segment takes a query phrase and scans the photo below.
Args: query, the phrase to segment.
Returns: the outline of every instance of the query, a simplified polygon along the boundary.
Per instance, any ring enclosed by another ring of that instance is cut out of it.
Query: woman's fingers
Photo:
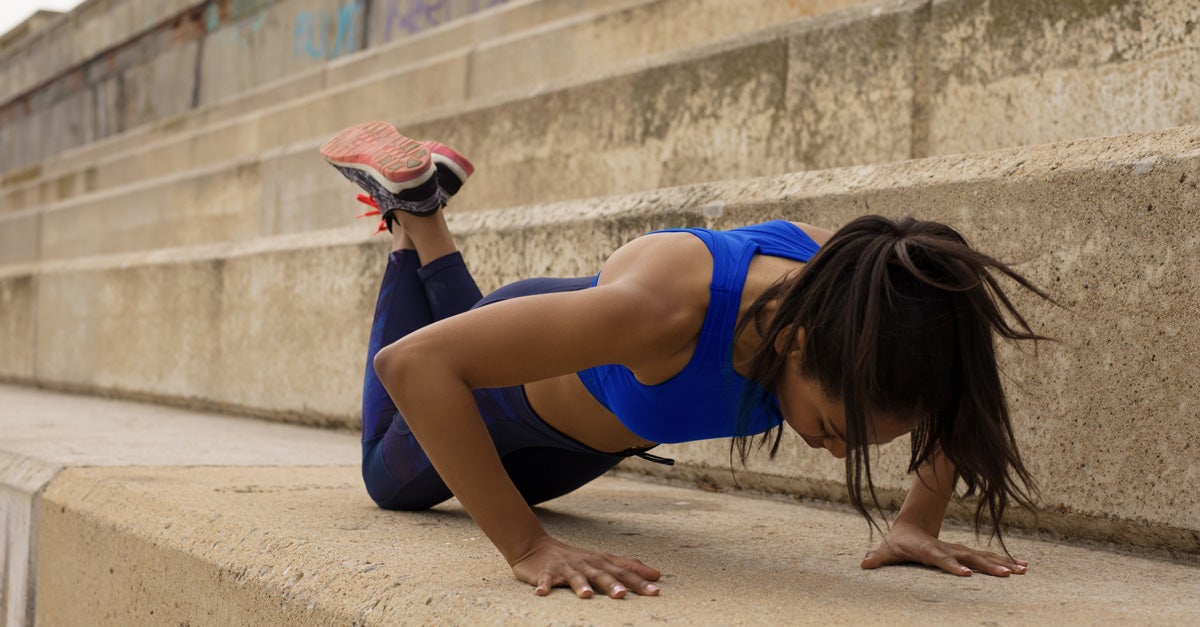
[[[958,576],[970,576],[973,571],[1000,577],[1006,577],[1012,574],[1023,574],[1027,571],[1028,561],[1017,560],[992,552],[973,549],[963,545],[944,542],[925,531],[911,526],[897,524],[879,546],[867,554],[862,561],[862,569],[872,569],[891,564],[909,562],[919,562]]]
[[[548,571],[541,574],[536,585],[535,593],[540,596],[546,596],[556,584],[569,586],[579,598],[591,598],[598,591],[614,599],[624,598],[631,590],[642,596],[656,596],[661,589],[632,568],[625,567],[609,561],[598,564],[583,564],[576,568],[572,568],[556,576]],[[657,570],[646,567],[642,571],[649,569],[656,578],[661,575]]]
[[[598,590],[604,591],[604,593],[613,598],[623,598],[627,591],[627,587],[623,584],[611,573],[601,569],[592,567],[587,574],[587,578],[595,587]]]
[[[608,553],[603,554],[607,560],[620,567],[631,571],[642,579],[650,581],[658,581],[661,577],[661,573],[659,570],[647,565],[636,558],[631,558],[623,557]]]
[[[969,554],[960,559],[979,571],[996,576],[1006,577],[1012,574],[1024,574],[1028,568],[1019,562],[994,553],[986,552],[977,552],[966,549]]]
[[[964,577],[972,575],[971,569],[964,565],[951,553],[940,548],[935,545],[929,548],[929,560],[924,562],[928,565],[937,567],[951,574]]]
[[[549,538],[544,542],[512,565],[514,575],[520,580],[535,585],[535,593],[541,596],[549,594],[553,587],[569,586],[579,598],[590,598],[598,592],[616,599],[624,598],[630,590],[640,595],[651,596],[659,594],[659,587],[651,582],[662,576],[660,572],[635,559],[582,549]]]
[[[567,582],[579,598],[592,598],[594,591],[586,576],[581,573],[576,571],[571,573],[567,578]]]

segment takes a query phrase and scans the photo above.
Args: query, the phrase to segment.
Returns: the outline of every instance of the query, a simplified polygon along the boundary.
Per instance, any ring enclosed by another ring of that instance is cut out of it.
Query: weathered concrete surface
[[[363,493],[356,468],[81,469],[65,471],[42,498],[37,617],[39,622],[109,624],[199,621],[226,624],[436,623],[609,624],[827,624],[831,623],[958,624],[966,622],[1043,623],[1048,616],[1069,616],[1072,623],[1191,623],[1200,613],[1193,591],[1197,568],[1014,537],[1011,550],[1031,562],[1030,574],[1001,580],[978,576],[964,580],[913,566],[863,572],[857,564],[870,545],[864,523],[852,514],[790,503],[604,479],[540,509],[550,531],[567,541],[635,556],[665,571],[660,597],[580,600],[561,590],[541,599],[512,577],[507,566],[458,506],[449,504],[421,514],[376,510]],[[955,529],[945,535],[969,543],[969,535]]]
[[[955,101],[934,98],[939,84],[927,68],[929,6],[919,2],[885,2],[847,10],[655,61],[651,67],[506,100],[477,99],[460,89],[460,79],[488,74],[472,69],[483,52],[453,52],[386,75],[333,89],[95,162],[79,179],[107,192],[80,196],[46,206],[48,214],[63,212],[45,233],[44,256],[52,258],[249,237],[332,226],[328,206],[344,202],[345,185],[312,155],[313,149],[338,128],[364,118],[393,119],[414,136],[438,137],[475,157],[480,172],[456,206],[459,211],[636,191],[701,181],[758,176],[855,163],[888,162],[942,149],[931,129]],[[1159,85],[1139,82],[1161,125],[1186,121],[1192,113],[1172,96],[1158,99]],[[612,22],[650,9],[641,6],[585,23],[596,41],[619,40]],[[1070,137],[1111,131],[1121,125],[1088,126],[1094,117],[1081,107],[1071,107]],[[1007,116],[981,115],[978,105],[968,102],[957,115],[983,128],[1004,132]],[[1183,62],[1192,51],[1184,39],[1164,39],[1155,57]],[[196,185],[231,191],[250,185],[240,196],[250,214],[233,212],[240,202],[218,194],[196,196],[198,205],[190,204]],[[425,91],[400,113],[394,96],[413,81],[443,86]],[[71,218],[80,206],[89,206],[110,236],[100,238]],[[169,214],[172,225],[146,230],[147,217],[162,213],[160,197],[184,199]],[[212,220],[214,212],[247,225],[256,220],[261,227],[250,232]],[[256,161],[262,173],[259,181],[243,179]],[[548,32],[573,32],[584,25],[560,25]],[[952,123],[957,138],[972,136],[959,123]],[[982,146],[993,144],[990,130],[980,132]],[[1108,112],[1130,108],[1095,104]],[[547,35],[529,35],[531,47]],[[48,195],[21,195],[23,203]],[[1084,67],[1078,80],[1083,81],[1094,70]],[[944,149],[954,151],[971,147],[955,143]],[[444,84],[432,80],[436,76],[453,77]],[[526,75],[514,63],[513,76]],[[978,62],[990,63],[981,51]]]
[[[0,384],[0,518],[0,582],[0,596],[5,626],[33,625],[34,595],[38,573],[38,548],[41,494],[47,484],[64,468],[88,466],[222,466],[256,465],[302,466],[342,465],[358,456],[358,438],[350,434],[320,431],[223,416],[206,415],[135,403],[48,393]],[[62,540],[52,536],[49,542],[56,545]],[[73,624],[91,623],[84,619]]]
[[[348,424],[357,403],[349,392],[360,387],[371,312],[385,255],[358,232],[333,238],[327,233],[234,248],[227,246],[143,255],[136,258],[92,259],[84,265],[47,266],[37,279],[38,308],[35,367],[38,381],[69,389],[118,392],[136,397],[168,398],[190,406],[214,406],[310,424]],[[322,347],[323,355],[295,351],[306,341]]]
[[[195,112],[156,129],[98,143],[47,162],[35,180],[12,186],[3,201],[13,210],[63,200],[83,193],[104,190],[234,160],[241,162],[335,132],[354,121],[370,118],[410,119],[474,102],[494,102],[502,94],[520,94],[522,103],[530,91],[551,82],[598,76],[652,54],[681,49],[777,23],[861,2],[857,0],[814,0],[797,4],[691,0],[609,1],[564,19],[570,2],[546,0],[516,5],[413,39],[345,59],[250,92]],[[671,13],[703,16],[689,21],[689,28],[672,28]],[[485,44],[494,38],[500,42],[493,48]],[[533,115],[558,115],[553,110]]]
[[[484,40],[474,55],[466,91],[472,96],[521,92],[527,93],[540,84],[563,78],[595,75],[598,69],[647,58],[666,52],[691,48],[768,27],[792,22],[866,3],[862,0],[809,0],[785,2],[751,3],[726,0],[652,0],[634,5],[625,10],[589,16],[576,16],[534,32]]]
[[[198,87],[196,71],[203,27],[197,12],[179,14],[186,4],[204,4],[195,0],[190,3],[122,0],[86,3],[14,50],[0,72],[0,80],[16,71],[49,72],[28,77],[33,83],[18,82],[29,90],[0,96],[0,170],[7,171],[32,166],[60,152],[159,118],[181,114],[190,108]],[[53,49],[45,48],[46,38],[70,38],[66,42],[52,41]],[[114,41],[109,38],[118,34],[125,37]]]
[[[65,14],[59,11],[38,9],[21,23],[12,27],[6,32],[0,33],[0,52],[20,44],[30,36],[56,21]]]
[[[928,132],[928,146],[917,150],[916,155],[957,153],[1017,145],[1063,141],[1085,136],[1136,132],[1200,122],[1200,32],[1200,3],[1185,1],[1096,0],[1080,2],[1057,2],[1042,0],[933,0],[925,35],[929,37],[928,102],[923,104],[928,117],[915,116],[916,135]]]
[[[130,40],[161,22],[199,3],[199,0],[90,0],[83,3],[64,17],[38,31],[26,40],[8,49],[0,51],[0,102],[7,102],[68,69],[87,61],[101,52]]]
[[[0,213],[0,266],[7,266],[39,258],[40,235],[39,230],[42,219],[42,215],[40,211],[33,209],[10,213]]]
[[[178,139],[178,135],[187,131],[226,122],[310,96],[327,88],[359,82],[372,76],[402,73],[403,69],[422,65],[422,61],[474,46],[491,38],[507,36],[573,15],[591,15],[597,11],[618,8],[648,0],[588,0],[584,9],[582,0],[525,0],[494,8],[471,19],[457,20],[411,37],[403,38],[371,50],[337,59],[258,86],[195,109],[187,115],[144,126],[64,153],[46,162],[44,170],[47,177],[56,177],[88,168],[112,156],[164,140]],[[254,154],[256,149],[239,146],[235,154]],[[439,76],[438,89],[446,88],[447,77]],[[99,187],[94,180],[87,190],[93,191]],[[46,202],[67,196],[46,197]],[[412,90],[404,90],[409,102]],[[394,101],[395,93],[387,95]]]
[[[367,10],[369,3],[365,0],[286,0],[273,3],[259,2],[241,16],[208,32],[199,66],[197,105],[216,102],[266,82],[270,82],[366,49]]]
[[[1021,523],[1073,535],[1200,553],[1200,494],[1192,488],[1200,477],[1196,456],[1180,454],[1200,446],[1200,372],[1193,366],[1200,339],[1188,332],[1200,303],[1200,242],[1193,235],[1200,202],[1200,129],[1189,127],[1154,133],[993,152],[662,190],[648,193],[489,212],[451,213],[451,224],[484,290],[519,278],[542,275],[578,276],[594,272],[612,249],[646,231],[680,224],[725,227],[781,217],[834,227],[868,211],[947,221],[991,254],[1024,263],[1020,268],[1069,308],[1060,309],[1016,295],[1039,330],[1061,340],[1033,352],[1002,351],[1018,435],[1050,510],[1063,517]],[[35,381],[43,385],[222,407],[303,422],[355,426],[363,347],[387,242],[368,239],[370,224],[334,232],[290,235],[241,245],[219,245],[47,263],[23,271],[36,282]],[[835,462],[788,453],[770,467],[752,466],[755,485],[771,490],[837,498],[842,469]],[[670,449],[701,479],[724,472],[729,449],[720,441]],[[901,491],[902,445],[884,451],[879,467],[892,474],[880,487]]]
[[[36,459],[13,455],[7,451],[0,449],[0,616],[5,626],[16,627],[33,623],[34,614],[37,558],[37,524],[39,516],[37,496],[60,470],[59,466]]]
[[[11,272],[0,278],[0,380],[12,380],[31,381],[34,377],[33,365],[34,361],[34,305],[35,299],[33,274],[29,271],[17,271],[14,267]]]

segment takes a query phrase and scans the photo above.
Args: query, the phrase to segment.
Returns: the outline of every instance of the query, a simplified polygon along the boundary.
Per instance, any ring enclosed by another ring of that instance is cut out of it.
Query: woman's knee
[[[387,468],[378,447],[378,442],[365,445],[362,474],[367,493],[377,506],[386,510],[413,511],[425,510],[450,498],[451,494],[431,467],[421,472],[416,473],[403,482],[397,480]]]

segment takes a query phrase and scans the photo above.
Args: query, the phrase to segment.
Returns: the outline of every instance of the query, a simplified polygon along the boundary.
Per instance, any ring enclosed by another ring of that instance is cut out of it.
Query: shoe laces
[[[360,218],[381,215],[381,211],[376,201],[371,196],[364,194],[358,194],[355,200],[374,208],[356,216],[356,218]],[[380,220],[379,224],[376,230],[373,234],[378,234],[388,230],[387,224],[387,220]]]

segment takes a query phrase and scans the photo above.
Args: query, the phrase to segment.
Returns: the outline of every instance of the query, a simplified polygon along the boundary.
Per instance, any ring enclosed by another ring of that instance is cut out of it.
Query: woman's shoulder
[[[802,231],[818,245],[822,246],[833,236],[834,231],[802,222],[790,221],[790,223]]]
[[[610,256],[603,266],[597,286],[633,290],[638,296],[631,301],[666,334],[683,338],[700,331],[709,300],[709,291],[713,269],[713,259],[704,243],[690,234],[681,232],[666,232],[644,235],[624,245]]]
[[[636,282],[664,295],[677,297],[698,293],[706,295],[712,275],[713,259],[705,243],[687,232],[656,232],[639,237],[623,246],[611,255],[604,265],[600,280],[601,284],[622,281]]]

